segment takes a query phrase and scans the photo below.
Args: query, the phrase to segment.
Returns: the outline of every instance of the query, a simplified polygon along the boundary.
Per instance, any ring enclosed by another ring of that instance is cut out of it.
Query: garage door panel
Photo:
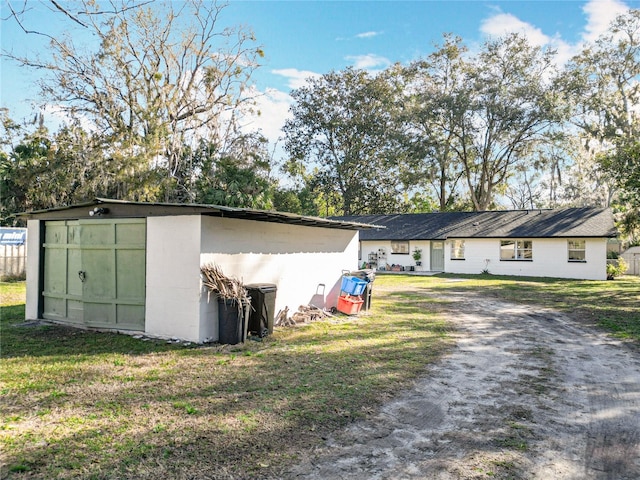
[[[51,221],[46,223],[45,238],[45,243],[50,244],[67,244],[67,222],[63,221]]]
[[[80,231],[81,227],[78,221],[74,221],[72,222],[68,222],[67,231],[67,243],[70,245],[81,245],[81,235]]]
[[[124,330],[144,330],[144,324],[145,310],[144,305],[130,305],[120,304],[116,306],[117,312],[117,323],[118,327]]]
[[[61,320],[67,318],[66,299],[64,298],[60,298],[45,296],[44,298],[43,313],[43,317],[48,319]]]
[[[88,326],[99,327],[105,327],[110,328],[116,325],[115,311],[114,304],[110,303],[95,303],[84,301],[84,316],[85,322]]]
[[[66,281],[67,287],[67,294],[82,297],[83,291],[83,285],[80,277],[80,273],[83,269],[82,264],[82,251],[78,248],[71,248],[67,250],[67,277]]]
[[[117,277],[116,281],[117,287],[117,298],[122,299],[134,299],[144,303],[145,293],[145,264],[146,262],[144,250],[116,250],[116,267]]]
[[[113,221],[103,221],[95,220],[93,221],[85,221],[81,222],[81,243],[83,246],[94,245],[113,245],[115,242],[114,225]]]
[[[67,317],[70,322],[76,324],[84,324],[84,315],[83,311],[84,305],[81,300],[77,300],[67,299]]]
[[[145,243],[146,231],[146,224],[138,222],[129,222],[125,223],[120,223],[116,225],[116,243],[120,245],[140,245]]]
[[[83,271],[85,272],[85,278],[83,290],[83,296],[90,300],[101,298],[110,301],[114,300],[116,296],[115,285],[115,279],[114,250],[106,250],[83,249],[82,256]]]
[[[47,294],[56,295],[65,295],[67,282],[67,249],[55,245],[48,249],[45,255],[45,267],[44,290]]]

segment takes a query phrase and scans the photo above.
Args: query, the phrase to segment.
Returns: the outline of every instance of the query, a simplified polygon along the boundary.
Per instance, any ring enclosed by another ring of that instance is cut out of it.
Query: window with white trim
[[[502,240],[500,247],[500,260],[506,260],[532,261],[532,240]]]
[[[465,260],[465,240],[452,240],[451,247],[451,260]]]
[[[391,250],[392,254],[409,254],[409,242],[407,241],[392,241],[391,244]]]
[[[568,249],[568,262],[586,262],[586,240],[571,239],[567,241]]]

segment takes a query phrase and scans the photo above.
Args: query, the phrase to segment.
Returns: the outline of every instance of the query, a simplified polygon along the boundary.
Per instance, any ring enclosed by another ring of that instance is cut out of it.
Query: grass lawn
[[[24,300],[17,297],[21,284],[2,284],[2,347],[3,378],[0,386],[2,475],[11,478],[151,478],[248,478],[275,475],[332,430],[366,414],[416,376],[446,348],[447,325],[416,296],[411,301],[398,297],[377,297],[374,313],[356,318],[345,316],[299,328],[281,328],[263,342],[252,342],[236,348],[213,346],[198,347],[139,340],[125,335],[96,333],[55,326],[17,327],[24,317]]]
[[[381,403],[408,385],[448,348],[447,290],[473,291],[580,313],[620,336],[640,343],[640,279],[632,277],[602,282],[472,276],[452,283],[451,277],[379,276],[374,285],[373,310],[358,317],[341,317],[296,328],[281,328],[262,342],[250,342],[237,347],[183,345],[137,339],[124,335],[90,332],[56,326],[16,326],[24,320],[24,283],[0,283],[2,377],[0,383],[0,478],[170,479],[189,478],[246,478],[275,477],[334,429],[372,412]],[[424,289],[443,294],[436,297],[423,295]]]

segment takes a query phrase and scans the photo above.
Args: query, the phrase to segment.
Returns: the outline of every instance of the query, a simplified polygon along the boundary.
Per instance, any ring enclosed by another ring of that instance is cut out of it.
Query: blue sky
[[[273,141],[277,138],[291,102],[289,95],[291,88],[299,87],[307,77],[353,66],[376,71],[396,62],[406,63],[429,54],[445,32],[460,35],[470,47],[480,44],[488,35],[498,35],[513,31],[524,32],[533,43],[557,47],[562,59],[568,59],[584,41],[595,39],[616,15],[630,8],[640,8],[640,0],[540,1],[279,1],[253,1],[231,0],[222,15],[223,22],[230,25],[242,24],[254,31],[258,44],[262,45],[266,55],[254,77],[256,91],[261,94],[259,104],[262,116],[252,121],[252,126],[259,128]],[[36,81],[38,74],[21,69],[2,58],[0,106],[9,108],[12,118],[19,120],[33,115],[32,105],[38,104]],[[15,22],[2,20],[1,31],[2,49],[17,52],[45,53],[43,37],[24,34]],[[69,26],[52,22],[48,1],[28,0],[30,10],[24,18],[26,28],[43,29],[57,35]],[[82,39],[82,28],[71,29],[70,34]],[[7,17],[6,2],[2,1],[2,19]],[[21,6],[24,0],[11,0],[14,5]],[[55,118],[54,107],[47,116]]]

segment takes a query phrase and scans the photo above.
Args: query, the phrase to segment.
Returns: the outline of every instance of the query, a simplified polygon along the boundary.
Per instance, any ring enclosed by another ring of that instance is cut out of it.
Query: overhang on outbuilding
[[[365,230],[373,228],[386,228],[379,225],[372,225],[361,222],[338,220],[273,211],[206,204],[191,204],[129,201],[101,198],[97,198],[89,202],[21,213],[17,215],[27,219],[56,220],[71,218],[90,218],[94,217],[113,218],[140,218],[158,216],[199,215],[295,225],[353,230]]]

